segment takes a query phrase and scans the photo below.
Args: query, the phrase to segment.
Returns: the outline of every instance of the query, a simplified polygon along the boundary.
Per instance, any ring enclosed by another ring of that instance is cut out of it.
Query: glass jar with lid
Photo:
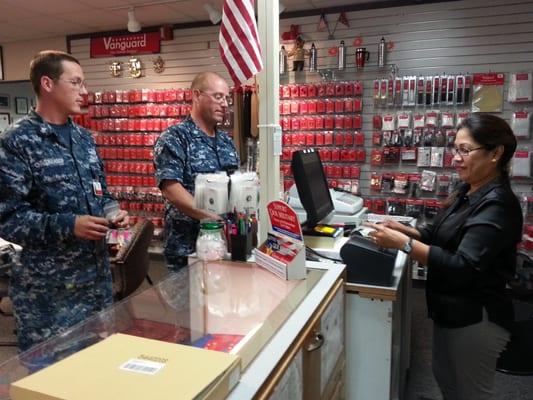
[[[218,221],[205,221],[200,224],[200,229],[196,243],[196,254],[199,259],[205,261],[213,261],[223,259],[227,250],[227,246],[223,228],[223,223]]]

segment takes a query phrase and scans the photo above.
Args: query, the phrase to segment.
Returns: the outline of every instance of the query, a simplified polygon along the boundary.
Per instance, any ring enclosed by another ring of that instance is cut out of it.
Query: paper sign
[[[302,230],[295,211],[287,204],[281,201],[272,201],[267,206],[267,210],[272,228],[273,231],[280,233],[303,242]]]

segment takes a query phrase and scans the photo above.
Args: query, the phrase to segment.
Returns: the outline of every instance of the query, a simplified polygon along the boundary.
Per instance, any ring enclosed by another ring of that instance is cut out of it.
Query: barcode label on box
[[[164,368],[165,364],[146,360],[138,359],[130,359],[119,367],[119,369],[132,372],[151,375],[154,375]]]

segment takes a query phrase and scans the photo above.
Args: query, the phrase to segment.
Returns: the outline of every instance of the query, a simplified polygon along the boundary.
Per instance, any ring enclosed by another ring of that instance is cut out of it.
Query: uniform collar
[[[219,133],[219,131],[218,127],[215,127],[215,136],[213,137],[210,136],[201,129],[195,122],[192,118],[190,114],[185,118],[183,122],[191,126],[191,131],[193,136],[195,137],[214,138],[218,137]]]
[[[50,124],[46,121],[32,108],[28,116],[29,122],[37,127],[37,131],[41,136],[45,137],[53,135],[57,136],[56,132]],[[73,127],[75,126],[72,121],[72,119],[68,116],[67,124]]]

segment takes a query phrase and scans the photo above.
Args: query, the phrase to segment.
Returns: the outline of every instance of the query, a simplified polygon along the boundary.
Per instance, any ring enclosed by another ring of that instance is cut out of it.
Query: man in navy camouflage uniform
[[[36,55],[30,66],[30,79],[38,99],[36,110],[12,125],[0,135],[0,236],[23,246],[20,264],[14,265],[11,271],[10,296],[12,300],[20,350],[24,350],[83,320],[112,303],[112,285],[105,240],[109,222],[104,217],[103,206],[114,201],[107,191],[102,166],[90,132],[73,123],[68,115],[78,114],[83,101],[82,96],[86,91],[83,72],[78,60],[66,53],[55,51],[43,51]],[[113,222],[119,227],[127,225],[127,212],[120,211]]]
[[[239,158],[231,138],[217,127],[223,120],[228,106],[229,86],[219,74],[207,72],[196,76],[191,85],[192,95],[192,106],[191,113],[183,122],[168,129],[161,135],[155,146],[154,159],[158,184],[166,200],[165,225],[165,234],[166,240],[164,252],[168,268],[174,272],[187,265],[187,256],[195,251],[195,244],[199,229],[199,220],[207,218],[219,219],[219,216],[194,207],[194,185],[196,176],[200,173],[211,173],[219,171],[232,171],[239,167]]]

